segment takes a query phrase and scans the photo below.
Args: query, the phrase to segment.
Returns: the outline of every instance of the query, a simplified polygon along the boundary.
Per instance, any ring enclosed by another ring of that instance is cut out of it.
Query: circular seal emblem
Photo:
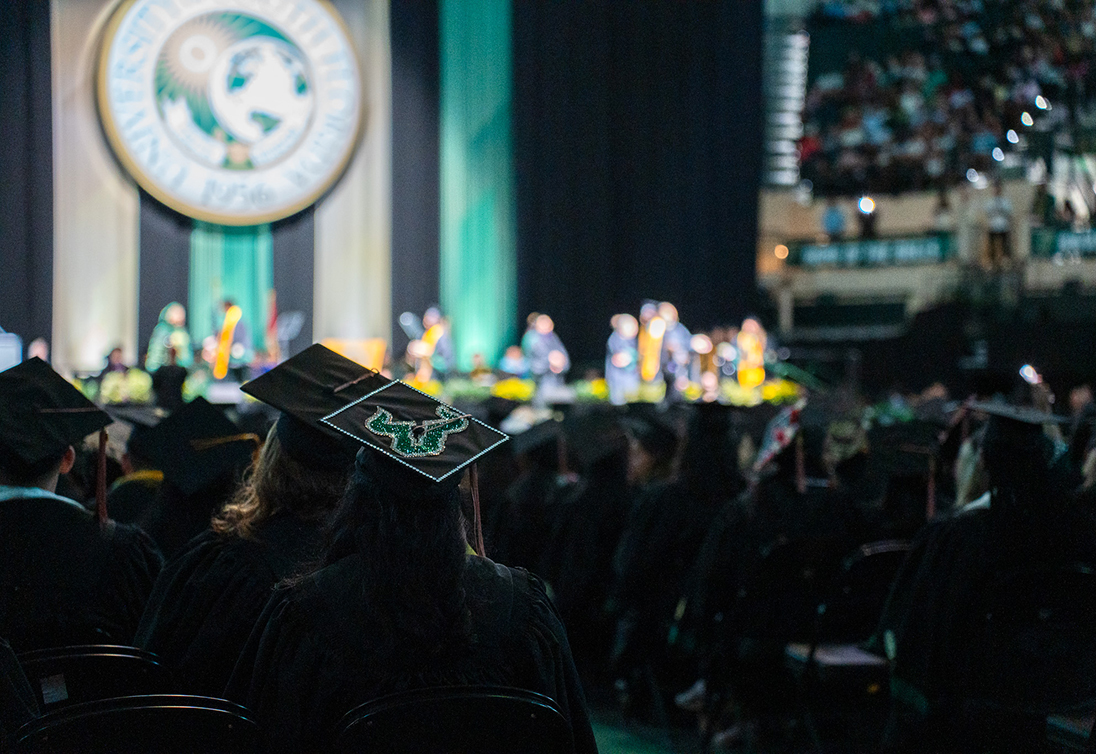
[[[226,225],[252,225],[284,218],[314,203],[341,175],[356,145],[362,119],[363,101],[358,61],[340,17],[324,0],[123,0],[106,30],[100,59],[98,89],[100,115],[107,138],[122,165],[148,193],[175,210],[198,219]]]

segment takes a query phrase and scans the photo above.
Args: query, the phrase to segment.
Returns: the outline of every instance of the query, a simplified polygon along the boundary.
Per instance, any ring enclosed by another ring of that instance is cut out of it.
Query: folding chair
[[[38,699],[41,710],[46,712],[73,704],[117,697],[147,694],[169,693],[175,690],[170,672],[154,654],[134,647],[107,645],[81,645],[37,650],[21,654],[18,658]]]
[[[335,754],[366,754],[372,752],[391,754],[514,754],[557,754],[571,747],[570,725],[550,699],[538,693],[513,688],[482,686],[434,687],[389,695],[359,706],[345,715],[336,733],[334,749]]]
[[[15,754],[258,754],[260,746],[259,728],[245,708],[225,700],[183,695],[145,695],[102,700],[73,705],[53,711],[21,728],[16,735]]]
[[[785,648],[785,663],[795,676],[802,705],[802,714],[816,749],[821,748],[816,722],[815,710],[835,711],[846,708],[859,718],[865,717],[865,703],[877,699],[885,703],[890,669],[886,659],[862,649],[860,643],[869,638],[877,625],[893,582],[909,550],[909,543],[897,539],[863,545],[845,559],[827,594],[819,604],[813,638],[808,642],[789,643]],[[866,738],[878,739],[869,733]]]
[[[783,656],[786,644],[793,641],[810,642],[816,629],[818,607],[835,572],[839,570],[848,544],[840,539],[822,538],[778,539],[762,552],[761,557],[745,577],[729,612],[720,646],[725,646],[719,662],[726,665],[723,683],[710,684],[705,714],[714,720],[729,698],[741,702],[744,719],[782,719],[790,713],[796,698],[795,679],[784,665]]]

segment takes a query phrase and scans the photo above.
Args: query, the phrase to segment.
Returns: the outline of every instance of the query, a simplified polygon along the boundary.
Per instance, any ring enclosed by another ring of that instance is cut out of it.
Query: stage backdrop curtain
[[[441,127],[440,156],[440,283],[442,308],[451,320],[458,367],[463,370],[471,369],[473,353],[481,353],[493,364],[508,344],[515,342],[516,288],[514,187],[511,130],[511,6],[504,0],[442,0],[440,10]]]
[[[391,337],[391,222],[392,192],[391,157],[391,49],[389,29],[389,0],[334,0],[333,4],[346,23],[361,63],[365,108],[364,132],[356,154],[338,185],[316,206],[314,218],[315,236],[314,263],[313,335],[316,341],[326,338],[355,339]]]
[[[551,314],[577,368],[602,365],[613,313],[637,312],[644,298],[675,301],[685,324],[694,330],[736,323],[751,309],[755,288],[758,189],[761,169],[763,109],[761,82],[762,3],[725,0],[706,2],[629,2],[590,0],[581,3],[513,2],[514,130],[520,312],[541,311]]]
[[[121,346],[128,364],[137,362],[139,197],[135,185],[120,171],[101,132],[94,97],[98,47],[101,31],[115,3],[110,0],[51,0],[53,112],[53,365],[61,371],[98,371],[104,366],[107,353],[115,346]]]
[[[219,333],[223,320],[221,302],[228,298],[241,308],[254,348],[258,351],[265,347],[265,330],[268,313],[269,293],[273,286],[273,251],[270,225],[247,227],[229,227],[197,222],[191,235],[189,279],[189,313],[188,326],[193,344],[198,348],[205,338]]]

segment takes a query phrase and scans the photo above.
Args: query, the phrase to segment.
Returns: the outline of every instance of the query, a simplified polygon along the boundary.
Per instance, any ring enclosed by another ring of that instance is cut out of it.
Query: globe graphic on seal
[[[299,49],[287,36],[263,21],[240,13],[211,13],[183,23],[168,39],[159,53],[155,74],[156,103],[164,124],[173,141],[192,158],[214,168],[247,170],[271,165],[294,149],[307,132],[314,110],[314,96],[307,62]]]

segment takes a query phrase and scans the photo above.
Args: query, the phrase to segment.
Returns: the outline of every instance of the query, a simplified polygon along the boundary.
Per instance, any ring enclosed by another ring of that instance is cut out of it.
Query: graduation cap
[[[277,436],[283,447],[291,456],[303,463],[330,469],[341,469],[352,463],[360,444],[346,434],[322,422],[325,417],[345,407],[349,403],[388,385],[390,381],[379,374],[319,344],[315,344],[243,386],[240,390],[283,412],[276,425]]]
[[[387,459],[415,472],[430,483],[438,483],[451,478],[480,457],[508,440],[507,435],[460,411],[400,381],[391,381],[359,398],[347,401],[341,407],[322,418],[321,422]]]
[[[627,442],[626,436],[616,416],[601,411],[569,417],[563,424],[564,435],[568,446],[581,466],[586,469],[626,448]]]
[[[256,434],[244,433],[216,407],[199,396],[173,413],[146,433],[143,441],[144,451],[149,461],[164,473],[165,478],[186,495],[190,496],[229,474],[241,470],[250,464],[260,440]]]
[[[99,482],[97,490],[97,511],[101,521],[106,521],[105,482],[105,461],[106,433],[102,431],[112,421],[110,416],[85,397],[41,359],[33,358],[0,373],[0,444],[6,463],[15,468],[9,469],[21,475],[32,475],[44,463],[59,458],[69,446],[79,443],[88,435],[99,430]]]
[[[512,436],[512,451],[515,456],[527,455],[539,449],[550,445],[554,447],[562,435],[561,422],[553,418],[548,418],[534,424],[527,429]]]
[[[1022,429],[1033,426],[1040,427],[1045,424],[1060,424],[1070,422],[1068,418],[1045,412],[1033,407],[1012,405],[1001,401],[973,402],[967,406],[971,411],[983,413],[1002,421],[1006,426],[1010,426],[1014,429]]]
[[[400,497],[412,499],[432,496],[447,491],[459,483],[462,468],[469,467],[473,507],[476,552],[485,556],[475,461],[509,439],[507,435],[460,411],[402,382],[393,381],[347,403],[321,419],[322,423],[352,438],[363,446],[358,455],[358,465]]]
[[[110,406],[108,412],[116,423],[127,428],[124,439],[125,451],[131,455],[147,463],[148,459],[145,443],[148,432],[170,414],[163,408],[147,405],[123,405]]]
[[[622,424],[628,434],[649,452],[655,455],[667,457],[676,453],[681,439],[673,417],[654,404],[635,403],[628,404]]]

